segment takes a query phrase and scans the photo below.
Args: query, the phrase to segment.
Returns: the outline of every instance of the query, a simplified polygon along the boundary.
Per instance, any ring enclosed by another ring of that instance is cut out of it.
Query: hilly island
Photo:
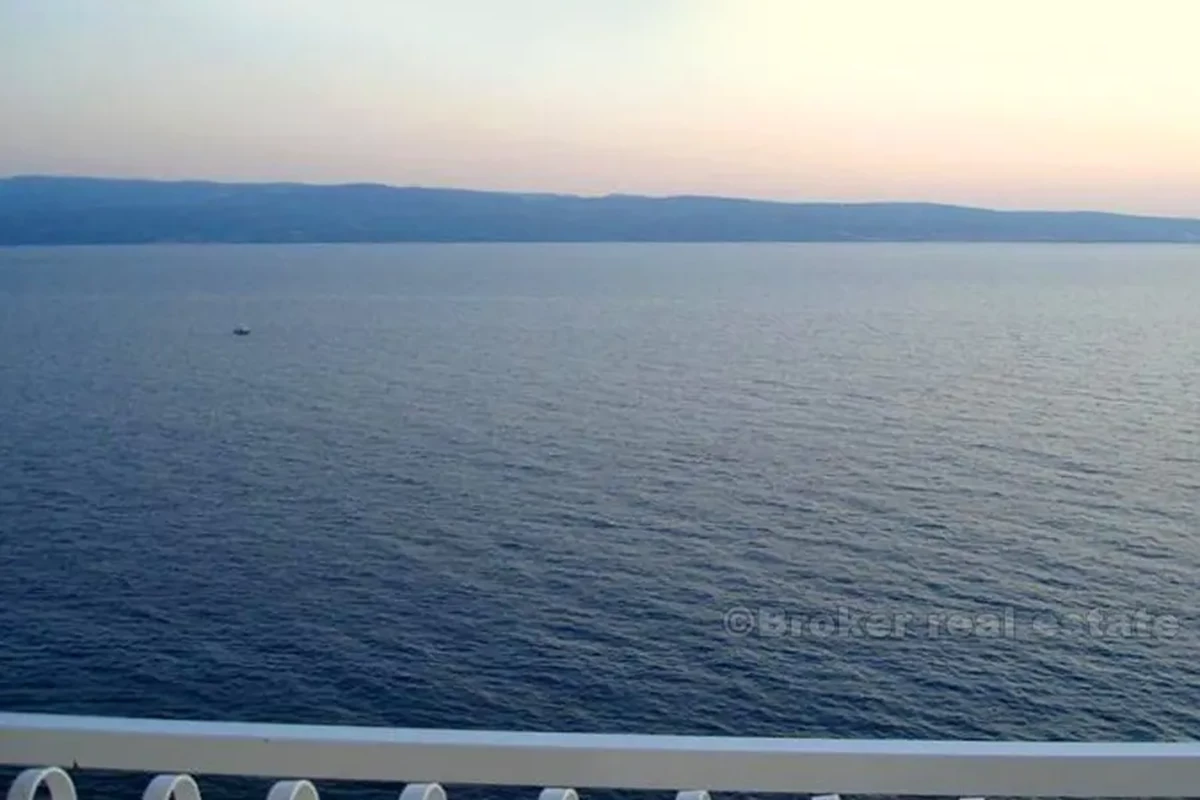
[[[629,195],[579,196],[391,186],[376,184],[229,183],[44,176],[17,176],[0,179],[0,245],[187,243],[449,242],[712,242],[765,241],[1194,242],[1200,242],[1200,219],[1139,216],[1089,211],[1008,211],[918,202],[786,202],[695,196],[652,197]]]

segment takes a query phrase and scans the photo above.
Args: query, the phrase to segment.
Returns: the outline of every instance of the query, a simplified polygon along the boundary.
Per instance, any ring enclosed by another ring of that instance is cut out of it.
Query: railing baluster
[[[268,792],[267,800],[319,800],[319,794],[314,785],[309,780],[287,780],[276,782]]]
[[[164,774],[157,776],[151,780],[142,796],[142,800],[201,800],[201,794],[198,786],[194,779],[188,774]]]
[[[39,787],[46,786],[49,791],[52,800],[76,800],[77,796],[71,776],[58,766],[25,769],[15,778],[7,793],[7,800],[33,800]]]
[[[399,796],[399,800],[446,800],[446,794],[442,786],[437,783],[421,783],[419,784],[410,784],[406,786]]]

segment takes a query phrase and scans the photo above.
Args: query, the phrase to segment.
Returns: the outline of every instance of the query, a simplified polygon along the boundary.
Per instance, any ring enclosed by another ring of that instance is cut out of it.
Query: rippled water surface
[[[899,737],[1182,739],[1200,734],[1200,630],[1194,608],[1200,563],[1200,249],[1179,247],[926,245],[187,246],[0,250],[0,707],[22,710],[452,727]]]

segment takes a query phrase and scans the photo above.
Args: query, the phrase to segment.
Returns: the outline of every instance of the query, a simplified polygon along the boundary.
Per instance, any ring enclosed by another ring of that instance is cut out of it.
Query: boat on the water
[[[245,336],[250,334],[250,328],[243,326],[236,326],[233,331],[234,335],[241,336]]]

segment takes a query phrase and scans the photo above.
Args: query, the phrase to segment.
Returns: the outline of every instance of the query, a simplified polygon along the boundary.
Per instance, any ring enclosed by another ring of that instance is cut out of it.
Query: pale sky
[[[581,193],[711,194],[797,200],[923,200],[1011,208],[1078,208],[1200,216],[1200,0],[221,0],[0,0],[0,172],[236,180],[367,181],[411,185]]]

